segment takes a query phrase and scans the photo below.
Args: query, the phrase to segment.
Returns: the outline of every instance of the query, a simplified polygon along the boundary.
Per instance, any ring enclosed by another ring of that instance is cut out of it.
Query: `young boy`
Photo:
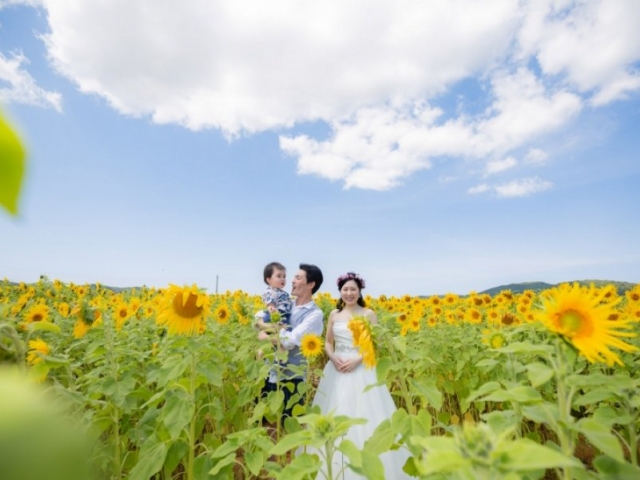
[[[272,323],[279,323],[284,325],[289,328],[289,321],[293,304],[291,297],[284,289],[286,285],[286,268],[281,264],[277,262],[271,262],[264,267],[263,278],[267,286],[262,296],[263,301],[265,305],[265,309],[256,313],[256,327],[262,330],[275,330],[276,326]]]

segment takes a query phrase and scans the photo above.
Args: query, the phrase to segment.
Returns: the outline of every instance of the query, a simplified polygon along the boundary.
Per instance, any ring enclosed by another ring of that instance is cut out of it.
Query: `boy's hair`
[[[273,274],[275,270],[279,270],[286,271],[286,269],[281,263],[277,262],[271,262],[265,266],[263,274],[263,278],[265,283],[268,284],[267,279],[270,278]]]
[[[299,269],[306,271],[307,283],[314,282],[314,286],[312,290],[312,294],[314,294],[318,291],[321,286],[323,282],[323,275],[321,270],[317,266],[310,264],[306,264],[302,263],[299,265]]]

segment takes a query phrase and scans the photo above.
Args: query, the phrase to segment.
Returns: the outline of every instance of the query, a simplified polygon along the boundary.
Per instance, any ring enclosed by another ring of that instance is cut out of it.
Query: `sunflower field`
[[[293,417],[282,419],[284,393],[279,389],[260,399],[260,392],[272,361],[286,354],[260,344],[252,324],[254,313],[262,308],[261,297],[239,291],[211,295],[195,286],[115,290],[99,285],[78,285],[45,278],[34,284],[0,282],[0,463],[4,477],[19,480],[30,478],[168,480],[268,478],[285,479],[314,479],[322,464],[318,456],[305,453],[308,445],[328,458],[339,452],[349,458],[350,469],[369,479],[383,479],[378,455],[398,447],[411,453],[404,471],[420,479],[639,479],[640,368],[638,331],[640,323],[640,284],[620,295],[613,284],[602,287],[565,284],[539,292],[455,295],[424,297],[365,297],[366,304],[378,314],[379,325],[352,324],[360,348],[366,355],[368,368],[375,368],[379,382],[388,385],[398,408],[361,449],[341,437],[358,419],[322,414],[309,406],[326,360],[320,337],[304,337],[302,349],[309,363],[301,370],[310,380],[301,384],[291,400],[306,399],[307,406],[295,406]],[[327,317],[337,299],[321,293],[314,298]]]

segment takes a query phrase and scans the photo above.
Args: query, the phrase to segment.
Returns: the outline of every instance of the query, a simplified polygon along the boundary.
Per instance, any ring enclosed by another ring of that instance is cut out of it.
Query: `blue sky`
[[[74,283],[96,282],[115,286],[197,284],[212,292],[230,290],[262,292],[262,267],[274,259],[287,265],[290,279],[300,262],[316,263],[326,274],[322,290],[336,294],[335,277],[350,269],[363,275],[371,295],[466,293],[515,282],[596,279],[640,282],[640,31],[640,4],[636,1],[486,1],[478,11],[477,2],[384,2],[264,2],[156,2],[137,0],[82,3],[41,0],[28,2],[0,1],[0,105],[28,146],[28,169],[17,219],[0,212],[0,277],[30,282],[42,275]]]

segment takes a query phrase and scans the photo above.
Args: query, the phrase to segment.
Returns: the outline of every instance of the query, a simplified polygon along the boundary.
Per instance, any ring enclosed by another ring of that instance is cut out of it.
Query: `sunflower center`
[[[37,313],[33,315],[33,321],[36,322],[42,321],[43,317],[42,314],[38,313]]]
[[[578,311],[571,309],[560,314],[559,319],[559,324],[563,330],[566,336],[571,337],[586,335],[590,334],[592,330],[592,326],[590,320],[585,315]]]
[[[491,340],[491,344],[493,348],[500,348],[504,346],[505,340],[503,336],[501,335],[495,335]]]
[[[198,296],[192,293],[190,293],[186,301],[184,303],[182,294],[175,295],[173,301],[173,308],[175,313],[179,316],[183,318],[193,318],[197,316],[201,313],[203,308],[196,305]]]

